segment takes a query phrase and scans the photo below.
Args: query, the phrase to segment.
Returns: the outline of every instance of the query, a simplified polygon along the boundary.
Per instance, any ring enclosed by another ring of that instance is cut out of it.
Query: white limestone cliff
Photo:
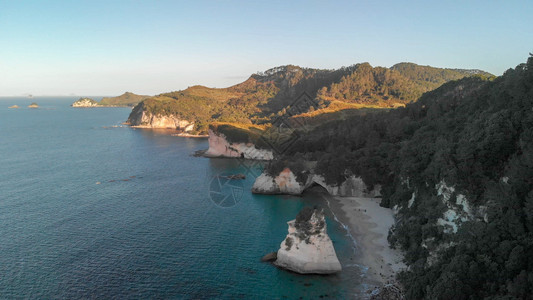
[[[328,274],[340,272],[342,268],[334,249],[333,244],[327,233],[327,227],[323,212],[318,210],[314,209],[308,220],[293,220],[288,222],[289,227],[287,236],[280,246],[274,264],[279,267],[303,274]]]
[[[465,222],[471,221],[488,223],[487,206],[477,206],[469,202],[465,194],[460,193],[453,185],[448,185],[443,179],[434,186],[434,188],[437,196],[444,205],[446,207],[441,216],[437,218],[435,225],[444,233],[452,235],[457,233],[458,231]],[[455,245],[456,242],[438,239],[433,236],[422,240],[421,247],[428,251],[428,255],[426,263],[429,267],[439,260],[441,251]],[[401,220],[404,210],[417,209],[418,203],[423,203],[425,199],[420,199],[422,196],[415,190],[408,201],[407,206],[395,205],[393,208],[394,212]],[[402,180],[402,184],[409,188],[409,178]]]
[[[209,134],[209,148],[205,154],[205,156],[212,157],[233,157],[249,159],[262,160],[273,160],[273,151],[265,149],[260,149],[256,148],[254,144],[250,143],[233,143],[229,142],[224,134],[220,133],[215,133],[210,128],[208,132]]]
[[[361,178],[354,175],[347,178],[344,182],[339,185],[327,185],[323,176],[314,174],[309,175],[305,183],[298,182],[295,175],[289,168],[285,168],[278,176],[273,177],[264,172],[256,179],[252,188],[252,193],[265,194],[283,194],[298,195],[302,194],[304,190],[314,185],[318,185],[324,187],[330,195],[339,196],[368,197],[373,197],[380,196],[380,186],[376,186],[373,190],[369,190]]]
[[[459,226],[466,221],[473,220],[476,214],[471,207],[465,195],[456,192],[455,187],[447,185],[445,181],[441,180],[435,187],[438,196],[441,197],[442,202],[447,206],[447,208],[442,217],[437,220],[437,224],[444,227],[444,233],[456,233]],[[455,195],[455,202],[452,201],[452,195]]]
[[[178,116],[173,114],[169,115],[154,114],[144,109],[144,105],[140,104],[141,105],[136,106],[128,118],[128,122],[132,127],[141,128],[164,129],[175,129],[179,130],[183,132],[191,132],[194,128],[194,122],[182,119]]]

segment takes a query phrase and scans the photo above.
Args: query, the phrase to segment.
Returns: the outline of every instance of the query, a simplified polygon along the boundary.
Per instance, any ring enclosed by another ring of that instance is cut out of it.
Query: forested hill
[[[360,175],[368,186],[382,184],[383,205],[397,210],[397,225],[388,237],[392,244],[404,250],[410,269],[399,277],[405,286],[409,299],[531,299],[533,292],[533,56],[527,62],[505,72],[503,76],[491,80],[478,76],[447,83],[435,90],[425,94],[415,103],[388,112],[348,118],[344,121],[330,122],[306,134],[302,133],[283,159],[271,165],[294,164],[300,160],[318,161],[315,172],[323,175],[330,184],[340,183],[351,174]]]
[[[113,97],[104,97],[99,103],[99,105],[108,106],[134,106],[141,102],[142,101],[150,97],[151,96],[143,95],[139,95],[129,92],[125,92],[125,93],[119,96]]]
[[[372,67],[368,62],[334,70],[325,70],[306,68],[291,65],[274,68],[254,75],[244,82],[228,88],[209,88],[201,86],[194,86],[182,91],[166,93],[147,99],[141,107],[151,113],[172,114],[189,121],[195,122],[195,131],[204,132],[208,124],[215,121],[224,122],[238,122],[260,124],[267,124],[275,117],[289,114],[294,116],[294,102],[305,92],[310,96],[312,101],[298,104],[297,112],[302,113],[324,109],[334,103],[334,108],[359,108],[364,107],[387,108],[401,106],[417,100],[424,92],[434,89],[444,82],[468,76],[479,74],[491,76],[490,74],[474,70],[458,70],[424,67],[413,64],[401,64],[392,68]]]
[[[493,75],[482,70],[470,69],[458,69],[438,68],[427,66],[422,66],[412,63],[403,62],[405,63],[398,63],[389,69],[397,71],[403,76],[420,84],[425,86],[429,91],[451,80],[457,80],[470,75],[481,75],[485,77],[490,77]]]
[[[460,79],[467,76],[477,75],[491,78],[492,74],[478,70],[444,69],[427,66],[421,66],[411,63],[403,63],[397,64],[389,69],[381,67],[372,67],[367,63],[352,66],[348,75],[343,76],[339,82],[331,84],[329,87],[323,87],[317,95],[319,99],[334,100],[338,100],[351,103],[366,104],[381,107],[393,107],[400,106],[415,101],[424,93],[434,89],[449,81]]]

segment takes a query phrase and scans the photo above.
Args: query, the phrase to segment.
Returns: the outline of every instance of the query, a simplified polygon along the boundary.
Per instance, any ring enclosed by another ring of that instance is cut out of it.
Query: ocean
[[[191,156],[195,151],[208,148],[207,139],[170,136],[168,131],[135,129],[122,125],[132,109],[126,108],[73,108],[69,106],[78,97],[3,98],[0,102],[0,298],[59,299],[154,299],[289,299],[352,298],[363,291],[361,267],[351,263],[354,257],[354,243],[329,209],[324,196],[317,193],[308,193],[301,197],[264,195],[252,195],[250,190],[255,178],[263,167],[261,163],[231,159],[211,159]],[[279,248],[287,233],[287,221],[294,219],[301,207],[317,205],[326,209],[328,230],[343,268],[339,274],[327,276],[294,274],[260,261],[262,256]],[[247,174],[245,181],[228,180],[223,176],[237,173]],[[35,110],[26,107],[34,101],[41,106]],[[19,105],[20,109],[8,109],[13,104]]]

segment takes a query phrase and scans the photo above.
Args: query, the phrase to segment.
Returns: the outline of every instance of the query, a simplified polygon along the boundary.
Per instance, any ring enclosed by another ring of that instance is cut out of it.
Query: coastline
[[[168,132],[169,135],[174,136],[180,137],[197,138],[207,138],[210,136],[208,135],[198,135],[179,132],[178,131],[177,129],[173,128],[160,128],[154,127],[147,125],[132,125],[131,126],[129,122],[123,122],[122,125],[127,125],[132,128],[137,129],[146,129],[164,131]]]
[[[391,249],[387,240],[388,232],[390,228],[394,223],[394,217],[391,209],[385,208],[379,206],[381,199],[377,198],[341,197],[337,197],[329,196],[330,208],[340,220],[339,221],[347,226],[350,234],[355,240],[356,247],[355,262],[367,268],[365,275],[365,284],[371,289],[379,287],[396,282],[395,277],[396,273],[406,268],[405,264],[402,262],[403,256],[399,250]]]
[[[127,108],[131,107],[133,110],[133,107],[126,105],[97,105],[83,106],[77,105],[75,106],[71,104],[70,106],[74,108],[104,108],[108,107],[117,108]]]
[[[185,137],[196,138],[207,138],[210,136],[208,135],[197,135],[185,133],[180,133],[176,134],[170,134],[173,136]]]

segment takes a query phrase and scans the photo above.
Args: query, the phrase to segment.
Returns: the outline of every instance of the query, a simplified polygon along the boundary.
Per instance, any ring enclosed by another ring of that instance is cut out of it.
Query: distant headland
[[[253,74],[245,81],[227,88],[212,88],[196,85],[180,91],[164,93],[148,98],[136,105],[128,119],[129,125],[147,128],[170,128],[194,134],[207,135],[210,123],[224,122],[259,125],[267,125],[283,119],[292,128],[302,124],[313,126],[333,120],[343,119],[349,116],[366,114],[370,112],[380,112],[404,106],[417,100],[423,93],[431,91],[448,82],[467,77],[482,77],[493,78],[492,74],[480,70],[448,69],[423,66],[412,63],[399,63],[389,68],[371,66],[369,63],[359,63],[348,67],[332,70],[305,68],[292,65],[281,66]]]
[[[136,105],[142,101],[150,97],[146,95],[138,95],[130,92],[126,92],[120,96],[114,97],[104,97],[99,103],[93,99],[85,97],[80,98],[71,105],[73,107],[132,107]]]

